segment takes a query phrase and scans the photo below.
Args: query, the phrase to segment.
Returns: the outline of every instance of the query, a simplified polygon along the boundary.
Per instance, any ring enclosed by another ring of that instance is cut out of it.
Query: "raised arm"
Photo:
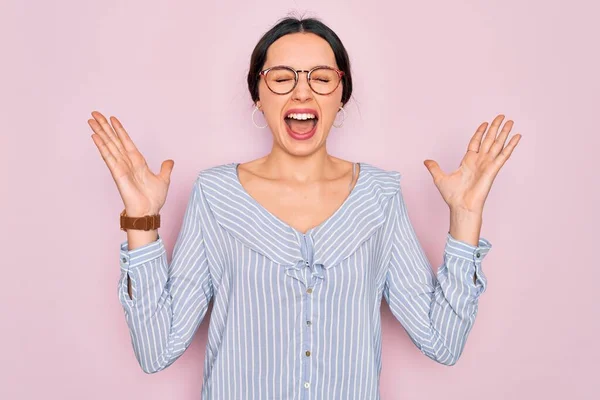
[[[157,241],[129,251],[127,241],[121,244],[120,253],[121,276],[118,286],[119,299],[123,307],[135,355],[143,371],[147,373],[155,373],[171,365],[189,346],[196,331],[204,317],[213,294],[210,273],[208,267],[201,222],[199,216],[200,193],[199,182],[195,181],[179,234],[174,247],[172,261],[168,263],[165,247],[159,234]],[[130,298],[127,288],[127,276],[130,280],[132,297]]]
[[[474,323],[478,308],[478,298],[485,291],[487,280],[481,268],[482,261],[491,247],[491,243],[484,238],[480,238],[478,246],[473,246],[465,242],[457,241],[448,232],[444,253],[444,259],[436,278],[411,224],[401,190],[392,199],[392,209],[394,221],[391,228],[392,242],[392,251],[389,263],[384,290],[384,297],[396,319],[402,324],[413,342],[421,352],[433,360],[445,365],[454,365],[458,360],[463,350],[468,335]]]

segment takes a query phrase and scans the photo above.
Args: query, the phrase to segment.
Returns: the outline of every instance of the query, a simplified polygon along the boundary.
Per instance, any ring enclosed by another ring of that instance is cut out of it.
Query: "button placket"
[[[312,298],[315,284],[319,281],[315,275],[311,265],[313,253],[310,239],[303,235],[302,240],[302,254],[304,258],[304,266],[307,268],[311,268],[311,272],[307,277],[306,284],[307,286],[303,294],[304,318],[306,322],[304,325],[303,346],[302,368],[303,374],[304,386],[305,390],[310,388],[310,368],[311,354],[312,332],[311,328],[312,324],[311,320],[312,304]]]

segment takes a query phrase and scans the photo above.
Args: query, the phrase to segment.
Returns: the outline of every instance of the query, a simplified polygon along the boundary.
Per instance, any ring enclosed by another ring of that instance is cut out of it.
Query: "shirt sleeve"
[[[123,308],[135,355],[143,371],[147,373],[155,373],[171,365],[189,346],[195,332],[205,316],[213,291],[199,214],[200,191],[197,180],[193,187],[185,213],[183,222],[173,250],[172,263],[168,263],[165,247],[161,235],[156,241],[132,250],[128,250],[128,241],[123,242],[120,246],[120,265],[121,273],[118,285],[118,296]],[[131,281],[132,299],[128,295],[127,282],[128,275]]]
[[[463,350],[468,335],[474,323],[478,308],[478,298],[486,290],[487,280],[481,268],[482,262],[491,247],[491,243],[481,236],[477,246],[457,240],[447,233],[442,265],[439,268],[436,278],[411,224],[401,190],[393,198],[392,211],[395,215],[391,230],[392,249],[383,294],[394,316],[403,326],[412,341],[423,354],[435,361],[445,365],[454,365],[458,360]]]

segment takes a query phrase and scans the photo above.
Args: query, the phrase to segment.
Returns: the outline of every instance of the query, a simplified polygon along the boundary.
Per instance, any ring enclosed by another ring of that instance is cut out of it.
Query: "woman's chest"
[[[297,231],[304,233],[311,229],[320,225],[329,219],[344,203],[349,196],[352,187],[355,183],[354,175],[350,177],[346,175],[333,179],[308,183],[286,182],[258,178],[254,176],[249,178],[241,172],[240,180],[246,192],[255,200],[259,207],[267,211],[288,226],[293,228]]]
[[[304,233],[310,229],[319,225],[333,214],[343,203],[345,199],[345,193],[340,193],[330,192],[325,194],[321,193],[297,193],[291,194],[275,194],[271,195],[264,193],[256,196],[257,201],[269,212],[283,222],[298,231]]]
[[[349,253],[346,247],[329,246],[329,242],[318,243],[314,247],[298,244],[298,249],[303,258],[290,257],[289,262],[281,263],[273,259],[260,247],[255,248],[232,237],[219,243],[217,248],[210,246],[209,253],[218,256],[209,260],[213,283],[216,292],[227,293],[238,293],[238,288],[253,292],[278,292],[278,297],[286,293],[293,297],[302,296],[307,289],[328,296],[342,288],[357,294],[358,302],[375,294],[381,293],[385,280],[387,262],[389,255],[381,241],[380,235],[374,234]]]

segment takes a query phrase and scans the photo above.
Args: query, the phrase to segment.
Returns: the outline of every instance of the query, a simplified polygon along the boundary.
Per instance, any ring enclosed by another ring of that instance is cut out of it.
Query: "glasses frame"
[[[299,73],[303,72],[307,73],[307,81],[310,88],[314,93],[321,95],[328,95],[334,92],[339,86],[345,73],[339,69],[326,65],[322,65],[316,66],[309,70],[296,70],[291,67],[283,65],[277,65],[272,67],[265,69],[259,72],[259,76],[263,76],[265,79],[265,83],[267,87],[272,93],[280,95],[284,95],[288,94],[293,91],[296,87],[298,83],[299,79]],[[284,93],[279,93],[270,88],[266,80],[266,77],[269,71],[274,69],[286,69],[294,72],[295,77],[295,81],[293,87],[288,91]],[[324,69],[334,70],[338,75],[338,82],[335,88],[328,93],[320,93],[315,90],[312,86],[310,82],[310,78],[313,71],[319,69]]]

